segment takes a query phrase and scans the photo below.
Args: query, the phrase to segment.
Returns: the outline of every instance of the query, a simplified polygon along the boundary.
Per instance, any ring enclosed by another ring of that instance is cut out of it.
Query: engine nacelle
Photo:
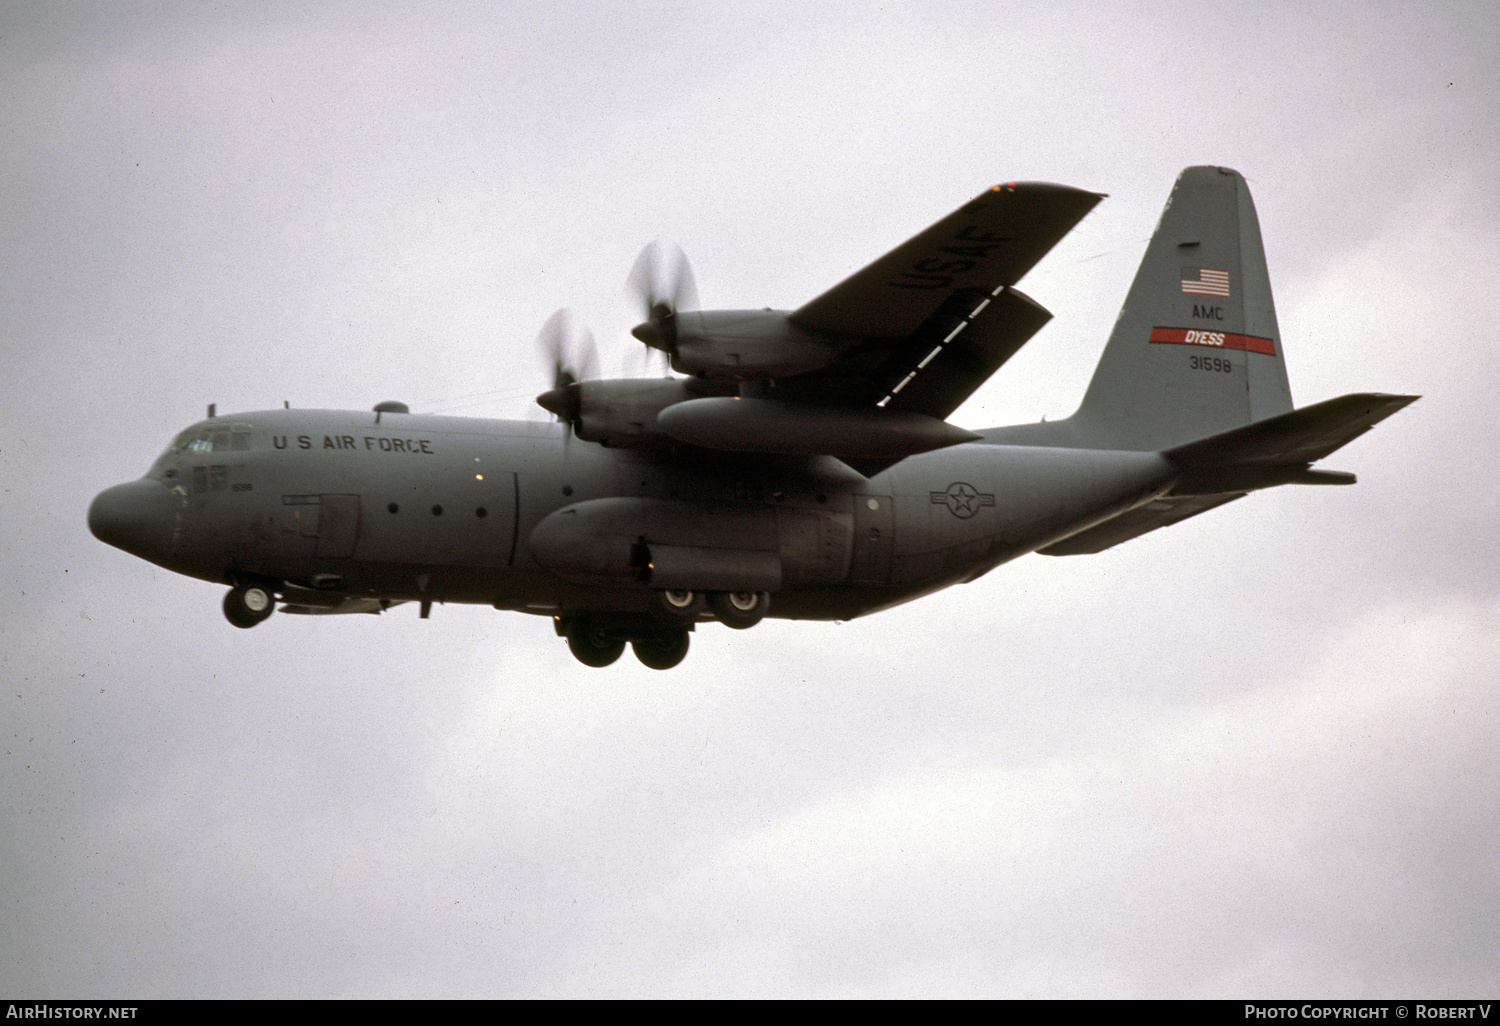
[[[577,437],[586,441],[624,447],[655,441],[668,442],[673,441],[659,429],[656,420],[659,411],[666,407],[695,397],[685,382],[677,379],[619,379],[588,381],[570,387],[578,389],[575,428]]]
[[[673,368],[679,372],[711,380],[750,381],[788,377],[820,369],[836,361],[841,351],[828,336],[790,323],[785,313],[767,310],[683,312],[676,314],[675,335],[671,351]]]
[[[679,441],[717,450],[751,453],[794,455],[825,455],[865,459],[894,459],[980,439],[980,435],[923,414],[875,408],[835,407],[767,399],[739,398],[705,398],[677,403],[662,410],[657,418],[658,430]]]

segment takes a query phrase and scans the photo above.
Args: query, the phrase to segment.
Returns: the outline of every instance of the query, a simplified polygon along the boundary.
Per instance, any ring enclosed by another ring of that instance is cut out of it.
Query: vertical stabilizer
[[[1161,450],[1287,412],[1293,409],[1256,212],[1245,179],[1232,169],[1202,166],[1186,168],[1177,180],[1079,410],[1070,419],[1020,431],[1028,442],[1113,449]]]
[[[1232,169],[1190,166],[1178,178],[1079,411],[1080,427],[1102,446],[1156,451],[1290,411],[1292,406],[1257,215],[1245,179]]]

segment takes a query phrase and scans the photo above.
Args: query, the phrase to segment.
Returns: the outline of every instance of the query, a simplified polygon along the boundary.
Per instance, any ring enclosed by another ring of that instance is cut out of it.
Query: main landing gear
[[[269,587],[257,584],[235,586],[225,596],[223,603],[224,614],[231,624],[237,627],[246,629],[256,626],[272,615],[275,610],[275,596]]]
[[[725,592],[700,592],[688,590],[660,590],[655,593],[655,612],[658,618],[669,624],[694,623],[707,608],[720,622],[734,629],[745,629],[756,625],[769,611],[770,593],[747,591]]]
[[[714,592],[708,598],[708,605],[714,614],[724,625],[734,629],[746,629],[755,625],[768,613],[770,596],[767,592],[740,591],[736,592]]]
[[[582,617],[570,624],[565,633],[570,651],[579,661],[590,667],[601,668],[614,663],[623,652],[626,643],[623,638],[613,636],[609,631],[607,624],[595,618]]]
[[[683,661],[690,647],[689,632],[706,611],[732,629],[746,629],[758,623],[769,611],[770,595],[766,592],[701,592],[683,589],[673,589],[654,592],[651,613],[582,613],[557,620],[557,632],[566,638],[570,651],[580,662],[592,667],[607,667],[620,657],[628,641],[642,665],[659,670],[671,669]]]
[[[566,637],[570,652],[582,663],[591,667],[603,667],[612,664],[621,656],[628,640],[640,661],[647,667],[664,670],[678,665],[688,653],[690,624],[675,625],[662,622],[657,618],[634,614],[581,614],[558,621],[558,633]]]
[[[656,636],[647,636],[632,641],[632,647],[636,656],[640,662],[649,668],[660,670],[670,669],[681,663],[687,654],[689,647],[689,639],[687,630],[683,629]]]

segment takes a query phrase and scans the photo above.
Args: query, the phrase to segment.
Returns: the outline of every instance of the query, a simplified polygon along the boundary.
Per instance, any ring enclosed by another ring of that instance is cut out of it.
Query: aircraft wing
[[[1012,286],[1099,202],[1101,195],[1064,186],[1041,183],[1012,183],[992,188],[788,316],[793,324],[856,340],[826,367],[777,381],[776,397],[826,405],[873,406],[945,419],[1050,319],[1052,314]],[[868,474],[884,464],[875,462],[858,468]]]
[[[1103,195],[1060,185],[1027,182],[994,186],[946,217],[792,313],[789,319],[796,324],[827,333],[870,339],[902,339],[917,330],[956,292],[967,290],[988,296],[1001,286],[1013,285],[1097,204]]]

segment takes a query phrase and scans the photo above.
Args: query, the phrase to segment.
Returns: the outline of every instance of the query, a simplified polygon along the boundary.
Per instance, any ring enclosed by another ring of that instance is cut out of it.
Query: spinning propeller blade
[[[666,354],[669,362],[676,349],[678,312],[698,310],[698,301],[693,273],[684,253],[675,245],[669,249],[654,241],[641,250],[627,278],[626,288],[643,312],[644,321],[631,330],[633,335],[648,346]]]
[[[599,358],[592,334],[587,328],[577,324],[569,310],[565,308],[557,311],[545,322],[535,341],[552,366],[552,388],[537,397],[537,403],[576,430],[580,413],[581,396],[578,387],[579,382],[599,376]]]

